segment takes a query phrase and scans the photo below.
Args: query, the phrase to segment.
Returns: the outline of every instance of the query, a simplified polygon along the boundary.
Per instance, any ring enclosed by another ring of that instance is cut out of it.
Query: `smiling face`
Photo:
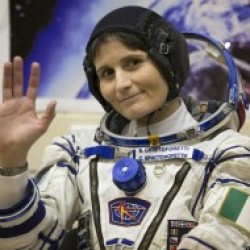
[[[134,119],[138,120],[143,118],[152,112],[162,107],[166,101],[169,90],[167,83],[158,69],[145,51],[131,49],[127,47],[114,37],[110,37],[107,41],[101,45],[94,59],[94,63],[96,68],[97,74],[100,84],[100,91],[105,100],[110,103],[115,110],[122,115],[130,120]]]

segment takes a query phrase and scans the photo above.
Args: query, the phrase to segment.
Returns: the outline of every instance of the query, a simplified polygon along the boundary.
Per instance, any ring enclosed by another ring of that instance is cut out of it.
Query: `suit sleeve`
[[[79,161],[78,147],[73,137],[66,137],[56,138],[50,146],[46,148],[42,167],[35,178],[30,178],[26,187],[23,199],[13,206],[6,209],[0,210],[0,249],[57,249],[63,237],[66,230],[71,227],[77,216],[79,215],[80,205],[83,201],[77,184]]]
[[[205,195],[200,197],[199,206],[198,204],[196,214],[199,219],[199,223],[197,227],[190,231],[188,235],[183,239],[178,249],[203,250],[203,249],[222,250],[248,249],[250,246],[250,172],[250,139],[246,137],[237,134],[226,140],[215,152],[214,156],[210,161],[211,168],[209,172],[209,165],[204,174],[204,180],[208,179],[206,185],[203,185]]]

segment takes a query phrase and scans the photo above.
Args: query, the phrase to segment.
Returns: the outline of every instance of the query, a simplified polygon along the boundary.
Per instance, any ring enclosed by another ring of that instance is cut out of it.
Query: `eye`
[[[114,70],[111,68],[104,68],[106,69],[102,69],[99,73],[98,71],[98,76],[99,80],[104,79],[104,80],[106,79],[110,79],[114,74]]]
[[[133,70],[138,68],[143,61],[141,60],[143,59],[137,58],[128,58],[125,62],[125,67],[129,70]]]

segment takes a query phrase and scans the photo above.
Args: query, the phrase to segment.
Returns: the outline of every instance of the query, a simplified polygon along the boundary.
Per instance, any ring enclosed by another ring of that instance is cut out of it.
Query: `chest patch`
[[[111,224],[128,227],[129,226],[133,226],[140,225],[148,210],[151,204],[148,201],[133,197],[124,197],[120,198],[109,201],[108,205],[109,207],[109,216],[110,224]]]
[[[182,240],[190,230],[197,226],[198,223],[194,221],[178,220],[169,220],[168,223],[168,233],[167,246],[167,250],[177,250],[178,248],[178,246]]]

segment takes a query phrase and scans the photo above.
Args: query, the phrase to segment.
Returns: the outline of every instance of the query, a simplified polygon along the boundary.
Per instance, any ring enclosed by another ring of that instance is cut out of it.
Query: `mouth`
[[[142,92],[135,94],[125,97],[120,100],[120,103],[129,104],[136,102],[140,96],[141,96]]]

